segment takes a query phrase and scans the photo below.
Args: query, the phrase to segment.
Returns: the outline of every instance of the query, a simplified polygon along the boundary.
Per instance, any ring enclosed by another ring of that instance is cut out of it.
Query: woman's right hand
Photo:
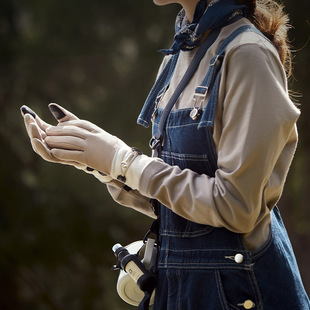
[[[44,121],[31,109],[27,106],[23,105],[20,110],[23,117],[27,133],[30,139],[31,144],[34,151],[41,157],[45,160],[51,162],[55,163],[59,163],[73,166],[80,170],[83,170],[87,173],[93,174],[94,176],[102,182],[105,183],[112,181],[111,177],[103,174],[80,163],[76,162],[61,161],[53,156],[48,146],[44,140],[46,136],[46,128],[53,126]],[[75,120],[79,120],[76,116],[62,107],[52,102],[49,106],[50,110],[59,123],[64,121]]]
[[[54,157],[51,153],[49,148],[44,140],[46,136],[46,131],[45,133],[46,128],[51,127],[51,125],[43,121],[33,110],[28,107],[24,105],[20,109],[23,117],[27,133],[30,139],[31,144],[34,151],[40,156],[47,161],[56,163],[69,164],[74,166],[79,169],[87,168],[78,163],[71,163],[63,162]],[[72,113],[71,119],[78,119]]]

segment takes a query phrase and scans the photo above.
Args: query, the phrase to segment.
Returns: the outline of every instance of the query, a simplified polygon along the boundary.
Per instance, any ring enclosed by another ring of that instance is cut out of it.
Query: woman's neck
[[[199,1],[200,0],[182,0],[184,1],[180,1],[180,3],[184,9],[188,20],[190,22],[192,22],[194,13],[195,11],[196,6]],[[206,0],[209,5],[210,0]]]

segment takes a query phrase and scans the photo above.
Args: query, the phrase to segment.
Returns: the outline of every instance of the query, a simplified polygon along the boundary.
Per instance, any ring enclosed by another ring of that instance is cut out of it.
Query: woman
[[[159,215],[159,233],[160,251],[157,264],[158,281],[154,309],[310,309],[309,300],[303,287],[294,255],[276,204],[280,197],[297,142],[296,122],[300,114],[288,96],[285,68],[290,69],[290,54],[286,43],[287,19],[280,6],[273,1],[197,0],[153,0],[158,6],[174,2],[180,3],[183,7],[177,18],[175,39],[171,48],[162,51],[167,55],[164,59],[157,80],[138,119],[139,124],[148,126],[152,118],[155,137],[152,142],[154,153],[162,158],[149,157],[91,123],[80,119],[56,104],[50,104],[50,109],[60,123],[55,127],[45,123],[33,112],[29,114],[27,108],[22,108],[26,126],[34,150],[46,160],[75,166],[93,174],[108,186],[108,190],[116,201],[155,218],[152,202],[157,201],[156,211]],[[158,143],[157,138],[165,108],[175,91],[200,45],[209,40],[210,44],[198,67],[170,111]],[[209,88],[201,84],[207,73],[217,66],[216,76]],[[241,27],[247,30],[232,38],[232,34]],[[223,43],[223,54],[215,58]],[[253,30],[253,23],[265,36]]]

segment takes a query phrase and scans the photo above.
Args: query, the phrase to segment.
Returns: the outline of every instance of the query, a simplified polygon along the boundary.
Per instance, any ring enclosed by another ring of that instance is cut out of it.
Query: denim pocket
[[[216,275],[216,280],[218,292],[222,305],[223,309],[231,310],[252,309],[258,309],[263,310],[262,305],[260,293],[256,282],[254,274],[251,270],[245,269],[244,270],[240,269],[220,269],[215,271]]]
[[[216,279],[213,270],[189,270],[181,269],[183,270],[173,269],[160,269],[158,273],[158,279],[162,286],[157,288],[155,297],[154,310],[202,310],[207,309],[213,310],[226,309],[221,306],[221,301],[217,292]]]
[[[185,269],[159,269],[158,278],[161,286],[157,287],[154,308],[154,310],[160,310],[164,309],[169,310],[195,310],[199,309],[218,310],[243,310],[252,305],[252,310],[262,310],[260,301],[260,296],[255,293],[255,289],[247,271],[233,270],[205,269],[193,269],[189,270]]]

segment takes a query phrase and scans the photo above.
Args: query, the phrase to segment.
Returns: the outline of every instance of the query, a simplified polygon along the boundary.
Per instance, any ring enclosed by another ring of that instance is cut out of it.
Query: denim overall
[[[195,223],[179,216],[161,204],[160,209],[160,226],[159,230],[160,250],[158,260],[158,282],[153,310],[235,310],[239,309],[292,310],[305,310],[310,309],[309,301],[303,286],[294,254],[287,234],[277,207],[275,206],[271,212],[271,227],[269,239],[258,249],[254,251],[250,251],[245,248],[241,234],[234,233],[224,228],[217,228]],[[217,98],[219,74],[212,72],[216,61],[224,56],[226,46],[235,36],[244,31],[257,31],[247,26],[234,35],[230,36],[223,44],[216,57],[211,60],[210,69],[201,86],[196,88],[196,94],[203,93],[211,84],[212,88],[207,106],[198,118],[192,119],[189,115],[193,108],[176,110],[170,112],[165,128],[165,138],[161,154],[161,158],[170,165],[176,165],[183,169],[190,169],[198,173],[214,177],[217,166],[217,159],[212,134]],[[138,124],[147,125],[154,110],[156,98],[170,81],[178,56],[172,57],[155,84],[138,119]],[[163,110],[159,109],[153,124],[153,132],[156,133]]]

